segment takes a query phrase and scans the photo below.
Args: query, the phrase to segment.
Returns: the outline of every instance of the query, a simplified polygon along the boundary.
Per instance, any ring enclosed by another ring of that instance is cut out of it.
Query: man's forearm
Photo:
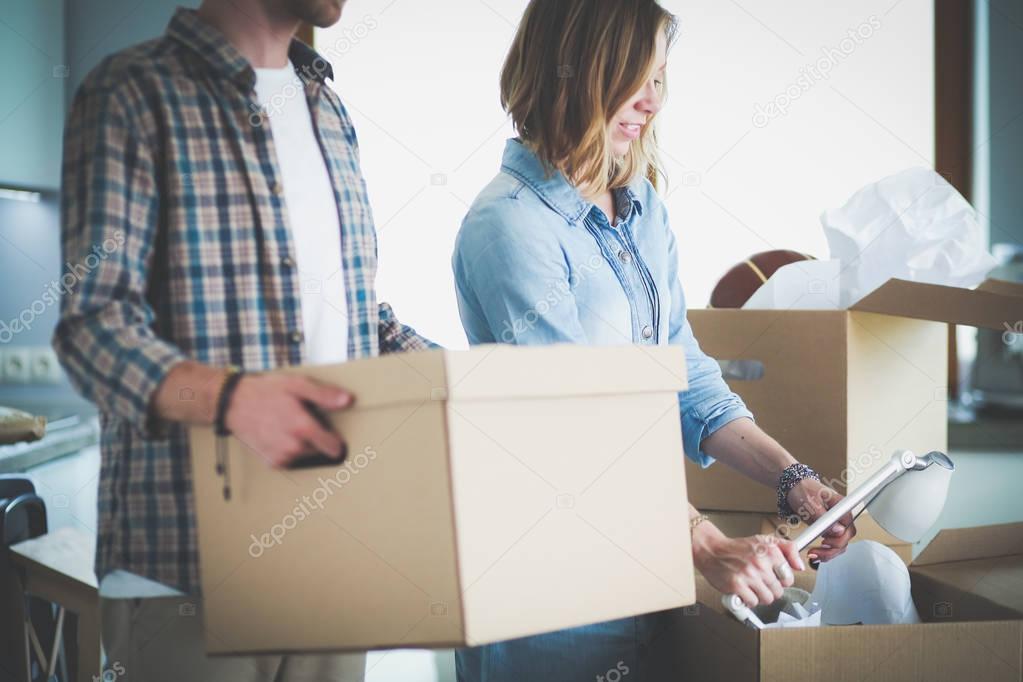
[[[707,454],[736,469],[748,477],[770,488],[777,486],[779,477],[784,469],[797,461],[789,452],[748,418],[740,418],[730,422],[703,441],[702,448]]]
[[[173,422],[207,425],[212,424],[215,418],[217,397],[226,375],[226,370],[205,365],[194,361],[183,361],[173,366],[161,383],[154,396],[152,405],[153,413],[160,419]]]

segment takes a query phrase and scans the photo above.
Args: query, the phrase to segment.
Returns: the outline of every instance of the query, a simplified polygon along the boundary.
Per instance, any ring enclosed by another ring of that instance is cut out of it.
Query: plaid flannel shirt
[[[198,593],[197,541],[186,427],[157,420],[149,409],[153,394],[172,366],[186,358],[217,366],[235,365],[254,371],[304,362],[299,281],[268,118],[255,99],[253,69],[219,32],[199,19],[194,11],[179,9],[164,36],[110,56],[87,77],[74,97],[64,139],[62,221],[64,261],[80,280],[63,300],[53,344],[75,388],[100,407],[102,428],[96,573],[100,577],[119,567],[188,592]],[[296,39],[288,53],[300,76],[335,193],[342,230],[342,272],[346,283],[350,359],[434,346],[395,319],[389,306],[377,303],[374,290],[377,250],[375,228],[360,167],[357,139],[347,112],[324,79],[334,77],[328,62]]]

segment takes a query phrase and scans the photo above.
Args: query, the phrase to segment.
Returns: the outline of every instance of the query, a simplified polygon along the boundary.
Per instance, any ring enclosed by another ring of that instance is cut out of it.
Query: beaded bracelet
[[[801,481],[808,478],[820,481],[820,475],[807,465],[797,462],[786,468],[780,475],[777,490],[777,497],[778,515],[782,517],[790,517],[797,514],[791,507],[787,498],[790,491]]]

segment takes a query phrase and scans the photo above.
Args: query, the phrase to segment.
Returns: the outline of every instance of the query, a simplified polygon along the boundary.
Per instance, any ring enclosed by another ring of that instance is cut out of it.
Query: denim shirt
[[[702,352],[686,318],[686,303],[678,275],[677,246],[664,205],[647,179],[640,178],[615,192],[617,220],[612,226],[601,209],[585,200],[560,172],[547,176],[539,159],[517,139],[508,140],[500,172],[472,204],[457,237],[453,261],[459,312],[470,343],[621,345],[679,344],[685,348],[689,388],[679,394],[684,453],[705,467],[714,461],[700,449],[701,441],[732,420],[753,415],[724,382],[717,362]]]

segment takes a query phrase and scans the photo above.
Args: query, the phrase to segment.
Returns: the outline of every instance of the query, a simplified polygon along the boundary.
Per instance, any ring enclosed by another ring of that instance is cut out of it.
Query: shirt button
[[[624,250],[619,253],[619,257],[622,262],[629,265],[632,261],[632,255],[628,250]]]
[[[648,339],[652,338],[653,334],[653,329],[649,326],[644,326],[641,333],[644,339]]]
[[[295,344],[300,344],[303,339],[303,333],[299,331],[293,331],[290,335],[291,341]]]
[[[295,266],[295,262],[293,258],[289,256],[285,256],[281,258],[281,266],[288,268],[292,268]]]

